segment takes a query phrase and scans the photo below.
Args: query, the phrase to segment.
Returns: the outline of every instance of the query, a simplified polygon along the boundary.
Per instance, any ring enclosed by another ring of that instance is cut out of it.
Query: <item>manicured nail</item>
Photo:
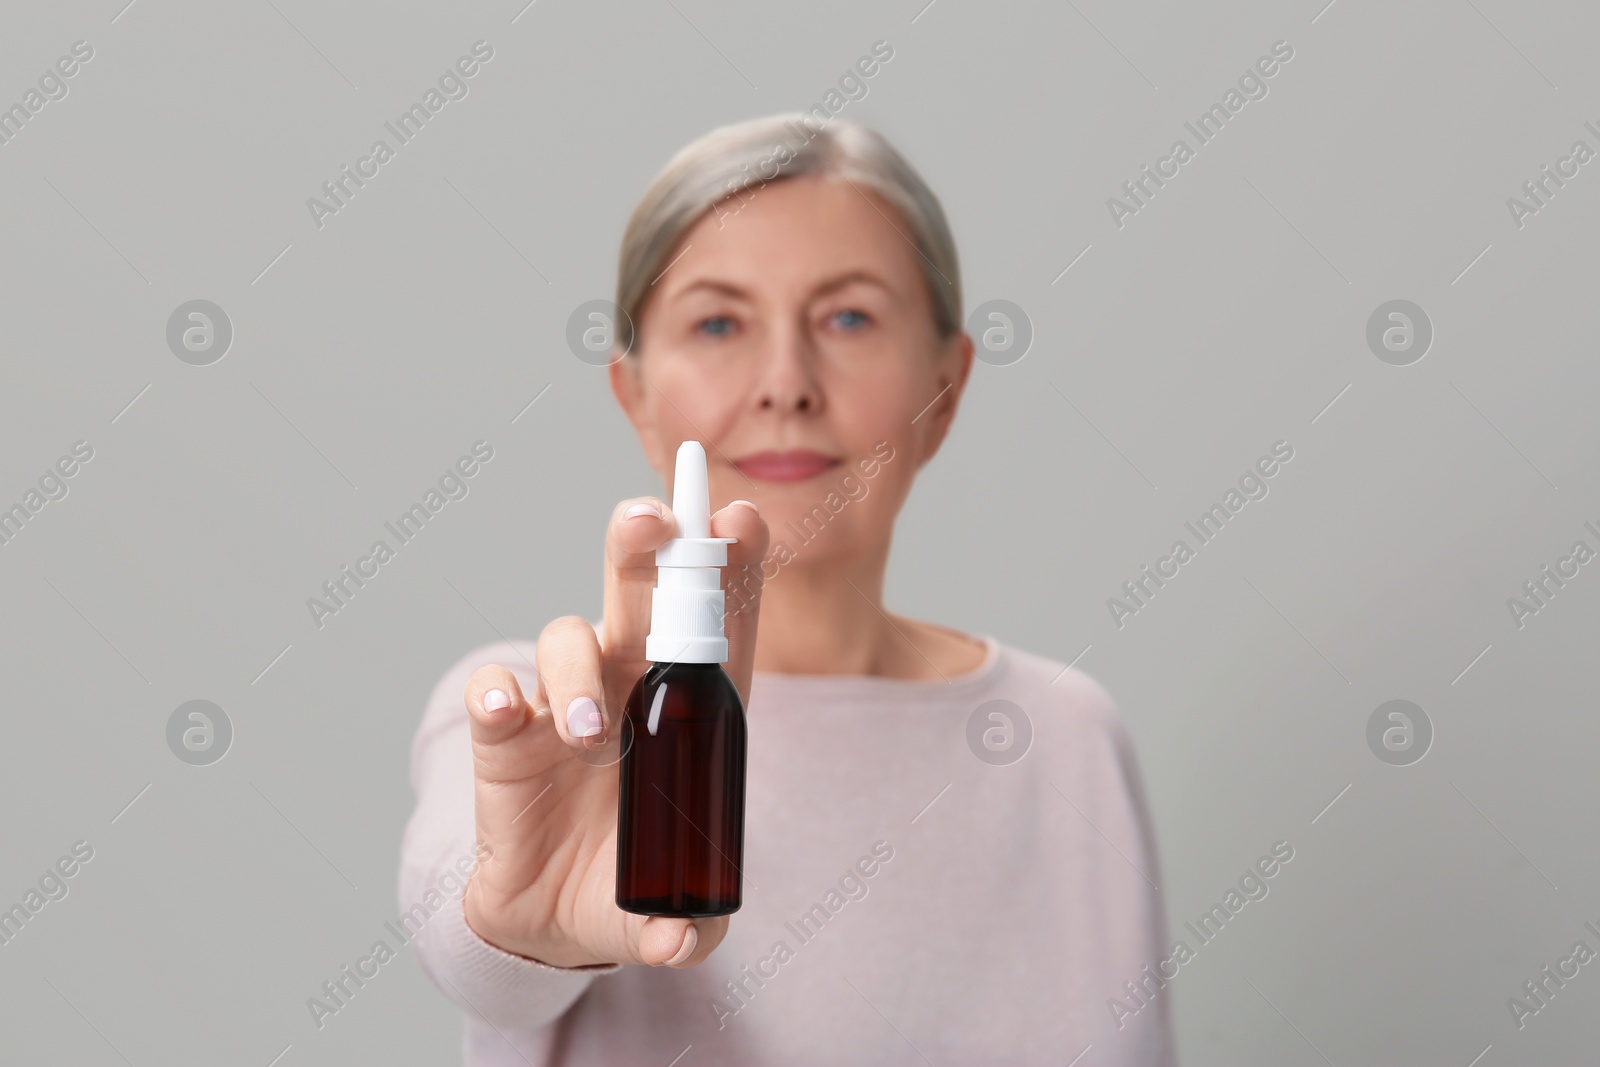
[[[567,720],[570,732],[573,737],[580,738],[591,736],[601,731],[601,718],[599,710],[594,700],[586,696],[579,696],[571,702],[567,710]]]
[[[656,505],[649,503],[640,503],[632,506],[625,512],[623,518],[628,519],[645,515],[650,515],[658,518],[662,517],[660,510]]]
[[[692,955],[697,947],[698,941],[698,934],[696,926],[690,925],[686,930],[683,943],[678,952],[671,958],[666,961],[666,965],[678,965],[688,960]]]
[[[484,693],[482,700],[482,706],[486,712],[494,712],[509,707],[511,702],[507,693],[499,689],[491,689]]]
[[[741,499],[737,499],[730,502],[730,506],[733,504],[738,504],[746,506],[756,513],[758,515],[760,514],[759,509],[753,502]]]

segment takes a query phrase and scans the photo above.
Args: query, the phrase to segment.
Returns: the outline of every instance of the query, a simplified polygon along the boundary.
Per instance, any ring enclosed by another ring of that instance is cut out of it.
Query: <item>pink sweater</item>
[[[701,965],[686,970],[630,965],[559,969],[498,950],[466,926],[452,868],[469,869],[475,841],[468,724],[461,693],[473,668],[494,661],[513,669],[525,693],[534,693],[534,642],[485,645],[461,659],[435,687],[413,744],[411,778],[418,800],[403,839],[399,885],[402,911],[429,916],[411,940],[425,973],[466,1015],[465,1063],[473,1067],[574,1064],[646,1064],[662,1067],[768,1064],[1023,1064],[1174,1065],[1168,1006],[1172,991],[1146,973],[1168,950],[1157,850],[1132,742],[1107,692],[1088,675],[984,637],[989,653],[980,669],[945,682],[755,672],[749,704],[744,902],[720,947]],[[1000,765],[979,759],[990,708],[970,727],[976,709],[994,699],[1023,708],[1033,736],[1022,758]]]

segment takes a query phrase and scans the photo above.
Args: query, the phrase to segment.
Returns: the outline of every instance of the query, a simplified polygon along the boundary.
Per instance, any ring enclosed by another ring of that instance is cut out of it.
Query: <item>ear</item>
[[[936,382],[940,395],[928,412],[920,444],[918,464],[919,468],[934,457],[947,435],[956,413],[974,362],[974,344],[969,334],[963,329],[944,342],[937,360],[938,373]]]
[[[608,364],[608,379],[615,398],[637,432],[642,432],[641,419],[645,418],[643,399],[644,386],[636,355],[624,355]]]
[[[608,364],[608,379],[615,398],[632,425],[644,451],[647,461],[653,469],[662,470],[655,445],[658,440],[653,406],[646,394],[650,387],[644,378],[640,362],[642,355],[637,350]]]

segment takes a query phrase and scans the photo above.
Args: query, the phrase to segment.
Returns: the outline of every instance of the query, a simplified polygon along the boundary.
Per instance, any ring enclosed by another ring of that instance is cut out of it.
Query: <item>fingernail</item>
[[[760,514],[759,509],[753,502],[741,499],[737,499],[730,502],[730,504],[740,504],[746,506],[752,510],[758,515]]]
[[[686,930],[683,943],[678,952],[671,958],[666,961],[666,965],[670,966],[683,963],[691,957],[697,947],[698,941],[698,934],[696,926],[690,925]]]
[[[652,503],[640,503],[632,506],[625,512],[623,518],[628,519],[645,515],[650,515],[658,518],[662,517],[660,510]]]
[[[486,712],[494,712],[509,707],[511,702],[507,693],[499,689],[491,689],[484,693],[482,700],[482,706]]]
[[[586,696],[579,696],[571,702],[567,710],[567,720],[570,732],[573,737],[580,738],[591,736],[600,732],[601,726],[600,712],[594,700]]]

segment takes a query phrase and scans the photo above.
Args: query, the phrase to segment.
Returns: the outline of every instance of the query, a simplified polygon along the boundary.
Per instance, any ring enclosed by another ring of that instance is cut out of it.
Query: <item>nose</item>
[[[821,410],[823,397],[818,371],[816,348],[803,328],[787,325],[773,331],[762,357],[762,368],[758,378],[756,396],[758,406],[761,410],[782,413],[815,414]]]

